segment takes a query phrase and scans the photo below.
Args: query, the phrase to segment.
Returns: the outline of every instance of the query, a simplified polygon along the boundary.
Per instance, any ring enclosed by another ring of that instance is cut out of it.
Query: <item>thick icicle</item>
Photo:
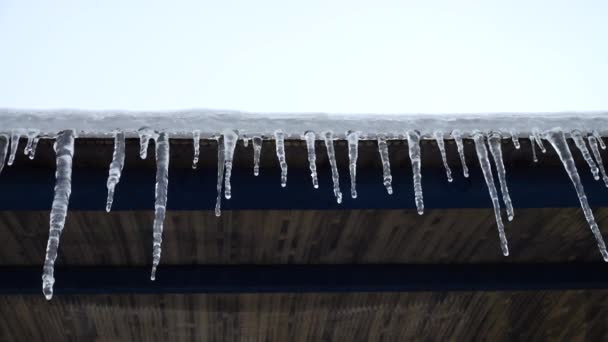
[[[392,176],[390,166],[390,161],[387,141],[385,135],[379,134],[377,138],[378,148],[383,168],[383,183],[389,195],[393,195],[392,180]]]
[[[306,141],[309,167],[311,174],[312,183],[314,188],[316,189],[319,187],[317,174],[316,163],[315,138],[316,139],[315,133],[311,131],[307,131],[304,135],[305,141]]]
[[[286,160],[285,148],[284,144],[284,140],[285,134],[281,131],[277,130],[274,134],[275,138],[276,150],[276,154],[279,161],[280,166],[281,170],[281,186],[286,188],[287,182],[287,176],[288,168]]]
[[[407,133],[408,147],[410,160],[411,160],[413,176],[413,181],[415,200],[416,205],[418,214],[421,215],[424,213],[424,207],[422,187],[421,178],[422,178],[421,171],[421,164],[420,141],[420,134],[416,131],[408,131]]]
[[[199,162],[200,146],[200,130],[195,130],[192,132],[193,138],[193,159],[192,168],[195,169],[197,168],[198,160]]]
[[[439,131],[435,131],[433,134],[439,150],[441,155],[442,160],[446,173],[446,175],[448,182],[452,182],[453,180],[450,167],[449,167],[447,159],[445,145],[444,141],[443,132]]]
[[[342,203],[342,194],[340,190],[339,180],[339,176],[336,159],[333,141],[333,133],[329,131],[323,134],[325,144],[328,157],[330,164],[332,176],[334,194],[338,203]]]
[[[140,158],[142,159],[146,159],[147,157],[147,152],[149,144],[150,139],[155,137],[156,134],[153,129],[152,129],[148,127],[143,127],[138,130],[138,134],[140,139]]]
[[[520,149],[520,145],[518,137],[518,133],[514,130],[512,129],[510,132],[511,137],[513,144],[516,149]]]
[[[38,130],[29,130],[27,133],[27,143],[24,149],[24,155],[30,155],[32,150],[32,146],[34,141],[38,136],[39,132]]]
[[[597,140],[598,141],[601,148],[601,149],[605,150],[606,149],[606,145],[603,140],[603,139],[598,131],[594,130],[593,130],[592,134]]]
[[[589,167],[594,179],[599,181],[599,170],[588,149],[585,142],[581,132],[577,130],[571,131],[571,136],[577,148],[578,148]]]
[[[608,176],[605,169],[599,148],[598,147],[598,142],[596,137],[594,136],[588,136],[588,141],[596,161],[602,176],[602,178],[606,186],[607,188],[608,186]]]
[[[109,167],[109,174],[107,182],[108,195],[107,198],[106,211],[110,212],[113,201],[113,199],[115,188],[118,183],[120,179],[122,170],[124,165],[125,155],[125,136],[123,132],[117,131],[119,132],[115,132],[114,143],[114,147],[113,158]]]
[[[503,159],[501,144],[502,138],[499,133],[494,132],[489,134],[488,139],[488,143],[491,154],[493,158],[499,181],[503,200],[506,208],[508,220],[512,221],[514,217],[514,211],[507,184],[506,179],[506,172],[504,164]]]
[[[29,155],[29,159],[32,160],[34,159],[38,143],[40,139],[39,135],[38,137],[37,135],[33,140],[31,148]]]
[[[509,254],[508,246],[501,215],[500,206],[497,189],[496,188],[485,142],[485,136],[479,131],[473,133],[473,137],[476,149],[477,156],[487,185],[494,209],[495,217],[499,234],[500,242],[503,255],[508,256]]]
[[[9,166],[13,164],[17,151],[21,135],[22,135],[20,131],[13,131],[11,135],[11,142],[10,153],[9,158],[7,163]]]
[[[153,226],[153,262],[151,274],[151,280],[155,280],[156,271],[160,261],[163,227],[165,217],[167,200],[169,161],[170,160],[169,139],[168,133],[162,132],[154,136],[155,140],[156,164],[155,208],[155,214]]]
[[[596,240],[599,249],[604,261],[608,262],[608,253],[606,249],[605,243],[588,202],[584,190],[577,168],[563,132],[557,128],[546,133],[546,137],[552,145],[560,158],[566,171],[574,186],[576,191],[585,217]]]
[[[74,152],[75,131],[71,130],[61,132],[57,137],[54,147],[56,155],[56,165],[54,195],[50,217],[50,226],[42,278],[42,291],[47,300],[51,299],[53,295],[53,286],[55,281],[54,274],[54,266],[57,256],[60,239],[65,223],[71,191],[72,161]]]
[[[258,136],[254,136],[252,139],[253,148],[254,154],[254,167],[253,171],[255,177],[259,175],[260,161],[262,145],[262,138]]]
[[[533,135],[530,135],[529,138],[532,152],[533,162],[538,162],[538,159],[535,146],[535,139]]]
[[[357,198],[356,183],[356,171],[358,155],[358,151],[359,133],[357,132],[349,132],[347,135],[348,146],[349,162],[349,166],[351,185],[351,198]]]
[[[1,173],[4,167],[9,144],[10,142],[10,137],[6,134],[0,134],[0,173]]]
[[[225,173],[225,188],[224,192],[226,200],[231,198],[231,177],[233,161],[233,157],[235,148],[238,141],[238,133],[234,131],[230,130],[226,130],[223,134],[224,142],[224,151]]]
[[[245,137],[243,137],[243,145],[244,147],[248,147],[249,143],[249,138]]]
[[[224,149],[223,137],[220,136],[218,139],[218,163],[217,186],[217,197],[216,199],[215,214],[218,218],[221,214],[221,202],[222,196],[221,196],[224,177],[224,160],[225,156]]]
[[[469,177],[469,173],[464,152],[464,146],[461,132],[458,130],[454,130],[451,134],[455,141],[460,158],[462,166],[463,172],[464,177],[467,178]]]

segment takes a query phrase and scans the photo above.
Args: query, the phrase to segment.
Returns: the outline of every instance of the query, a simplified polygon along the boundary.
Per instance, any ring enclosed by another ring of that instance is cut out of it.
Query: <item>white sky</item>
[[[337,0],[127,1],[50,1],[0,0],[0,107],[37,108],[126,109],[138,110],[191,108],[195,107],[260,111],[377,112],[462,112],[608,110],[608,1],[488,0],[471,1]]]

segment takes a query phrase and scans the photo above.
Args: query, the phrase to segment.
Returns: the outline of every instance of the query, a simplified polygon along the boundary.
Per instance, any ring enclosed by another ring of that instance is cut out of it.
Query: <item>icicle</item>
[[[516,149],[520,149],[520,145],[518,137],[518,133],[514,130],[512,129],[510,132],[511,137],[513,144]]]
[[[156,271],[160,261],[163,226],[165,217],[167,200],[169,162],[170,150],[169,137],[166,132],[162,132],[154,137],[155,141],[156,163],[155,209],[155,214],[153,226],[153,264],[151,274],[151,280],[155,280]]]
[[[421,164],[420,141],[420,134],[416,131],[408,131],[407,135],[409,154],[412,166],[413,177],[413,181],[415,200],[416,205],[418,214],[421,215],[424,213],[424,207],[422,187],[421,180]]]
[[[493,132],[488,137],[488,143],[490,151],[494,161],[494,164],[496,168],[499,181],[504,204],[506,208],[508,220],[512,221],[514,217],[514,211],[507,184],[506,179],[506,172],[504,164],[503,159],[501,144],[502,138],[499,133]]]
[[[225,189],[224,191],[226,200],[231,198],[231,177],[233,161],[233,157],[235,148],[238,141],[238,133],[234,131],[230,130],[226,130],[223,134],[224,140],[224,151],[225,173]]]
[[[356,168],[358,156],[358,150],[359,132],[349,132],[347,135],[348,146],[349,162],[349,166],[351,185],[351,198],[357,198],[356,183]]]
[[[532,132],[532,134],[541,151],[543,154],[546,153],[546,148],[545,148],[541,138],[541,136],[538,130],[539,129],[533,129]]]
[[[507,241],[501,216],[500,205],[497,190],[495,186],[493,175],[489,159],[484,136],[481,132],[477,131],[473,133],[473,137],[476,149],[477,156],[483,173],[494,208],[495,217],[497,225],[503,255],[508,256],[509,254]]]
[[[147,157],[147,152],[149,144],[150,139],[154,137],[156,133],[151,128],[147,127],[143,127],[138,130],[138,134],[140,139],[140,158],[142,159],[146,159]]]
[[[588,136],[588,141],[596,161],[602,176],[602,178],[606,186],[607,188],[608,186],[608,176],[605,169],[599,148],[598,147],[598,142],[596,137],[594,136]]]
[[[342,203],[342,194],[340,190],[339,180],[339,176],[336,159],[334,147],[333,142],[333,132],[329,131],[323,134],[325,144],[328,157],[330,164],[332,176],[334,194],[338,203]]]
[[[280,164],[281,172],[281,186],[286,188],[287,182],[287,174],[288,168],[286,160],[284,141],[284,133],[278,130],[274,134],[275,138],[276,150],[276,154]]]
[[[254,152],[254,176],[258,176],[259,175],[260,161],[262,145],[262,138],[258,136],[254,136],[252,139],[253,148]]]
[[[538,160],[535,145],[535,139],[533,135],[530,135],[529,138],[532,152],[533,162],[538,162]]]
[[[7,153],[8,151],[8,146],[10,142],[10,137],[6,134],[0,134],[0,173],[1,173],[4,167],[5,162]]]
[[[217,186],[217,197],[216,199],[215,214],[218,218],[221,214],[221,200],[222,196],[221,196],[224,177],[224,157],[225,159],[224,146],[223,137],[220,136],[217,141],[218,145],[218,163]]]
[[[56,156],[56,165],[54,195],[50,217],[49,235],[46,252],[42,278],[42,291],[48,301],[53,297],[53,286],[55,281],[54,274],[54,266],[57,256],[60,239],[65,223],[71,190],[72,160],[74,152],[75,131],[71,130],[61,132],[57,137],[54,146]]]
[[[29,155],[29,159],[32,160],[34,159],[37,148],[38,143],[40,139],[40,137],[36,136],[33,140],[33,141]]]
[[[568,174],[575,188],[585,217],[596,240],[599,249],[604,261],[608,262],[608,253],[602,236],[586,197],[583,186],[570,150],[562,131],[557,128],[546,133],[546,137],[552,145],[560,158],[566,171]]]
[[[249,143],[249,138],[245,137],[243,137],[243,145],[244,147],[248,147]]]
[[[466,162],[464,150],[464,146],[461,132],[458,130],[454,130],[451,134],[455,141],[460,158],[463,170],[463,174],[465,178],[469,178],[469,173],[468,168]]]
[[[316,190],[319,187],[317,174],[316,163],[315,141],[316,137],[314,132],[308,130],[304,135],[305,140],[306,140],[309,168],[310,169],[313,186]]]
[[[447,159],[445,146],[443,138],[443,132],[439,131],[435,131],[434,134],[433,134],[439,150],[440,152],[443,163],[445,169],[448,182],[452,182],[453,180],[451,173],[451,170],[448,164]]]
[[[571,131],[571,136],[576,146],[581,153],[585,161],[588,165],[595,180],[599,180],[599,170],[592,157],[587,147],[581,132],[577,130]]]
[[[113,158],[111,163],[109,167],[109,174],[107,182],[107,186],[108,192],[106,210],[108,212],[110,212],[113,201],[114,192],[115,188],[118,183],[120,179],[122,170],[124,165],[125,155],[125,136],[123,132],[117,131],[119,132],[115,132],[114,141],[114,147]]]
[[[24,155],[30,155],[32,150],[32,146],[34,141],[38,136],[39,132],[39,130],[29,130],[27,134],[27,143],[24,149]]]
[[[193,159],[192,168],[195,169],[197,168],[198,160],[199,162],[200,146],[200,130],[195,130],[192,132],[193,144]]]
[[[13,164],[17,151],[21,135],[21,131],[13,131],[11,137],[11,145],[9,158],[7,163],[9,166]]]
[[[392,182],[392,178],[390,166],[390,161],[388,147],[385,135],[379,134],[377,138],[378,148],[383,168],[383,183],[389,195],[393,194]]]
[[[606,148],[606,144],[604,142],[602,137],[598,131],[594,130],[593,131],[592,133],[595,138],[596,138],[599,143],[600,146],[602,150],[605,150]]]

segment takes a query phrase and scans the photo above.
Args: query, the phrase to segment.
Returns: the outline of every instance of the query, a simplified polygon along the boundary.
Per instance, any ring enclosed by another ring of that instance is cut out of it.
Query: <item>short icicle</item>
[[[231,177],[233,162],[233,157],[235,148],[238,141],[238,132],[231,130],[227,130],[223,132],[224,148],[224,161],[225,165],[224,194],[226,199],[231,199]]]
[[[35,158],[35,155],[40,138],[39,136],[36,136],[33,140],[30,152],[29,153],[29,159],[32,160]]]
[[[383,183],[389,195],[393,195],[392,181],[392,177],[390,165],[389,151],[387,142],[385,134],[379,134],[377,137],[378,150],[380,155],[381,160],[383,169]]]
[[[462,166],[463,172],[464,177],[467,178],[469,177],[469,172],[464,152],[464,146],[463,142],[462,133],[458,130],[454,130],[451,134],[452,138],[454,138],[460,158]]]
[[[155,205],[155,213],[153,227],[153,262],[150,280],[154,281],[156,276],[156,271],[160,262],[163,228],[166,211],[168,184],[168,176],[170,155],[169,142],[169,136],[167,132],[162,132],[151,137],[155,139],[156,165]]]
[[[476,149],[476,152],[493,205],[499,235],[501,248],[503,255],[508,256],[509,254],[507,239],[505,234],[503,221],[501,216],[500,205],[497,189],[496,189],[493,175],[485,142],[485,137],[480,131],[473,132],[473,137]]]
[[[193,158],[192,169],[196,169],[198,164],[200,151],[200,130],[195,130],[192,132],[193,146]]]
[[[107,196],[106,211],[110,212],[112,206],[115,188],[118,183],[120,179],[122,170],[124,166],[125,154],[125,136],[123,132],[119,131],[114,133],[114,147],[113,158],[110,164],[109,169],[109,174],[107,182],[108,195]]]
[[[16,131],[11,132],[13,133],[11,135],[10,152],[9,158],[7,163],[10,167],[14,162],[14,161],[17,151],[19,143],[20,138],[22,134],[21,131]]]
[[[537,163],[538,161],[538,159],[535,146],[535,139],[533,135],[530,135],[529,138],[531,148],[532,152],[533,162]]]
[[[501,144],[502,138],[500,134],[496,132],[493,132],[488,135],[488,143],[491,154],[493,158],[498,177],[502,195],[503,201],[505,205],[507,213],[508,220],[512,221],[514,217],[514,211],[508,188],[506,178],[506,172],[504,164]]]
[[[605,243],[588,202],[577,168],[563,132],[559,129],[554,129],[546,133],[546,139],[550,142],[560,158],[564,167],[574,186],[576,191],[585,217],[596,240],[599,249],[604,261],[608,262],[608,253],[606,249]]]
[[[510,133],[512,141],[513,144],[516,149],[520,149],[520,147],[521,147],[519,142],[518,135],[517,131],[516,131],[512,129],[511,131],[510,129]]]
[[[585,161],[588,165],[595,181],[600,179],[599,174],[599,170],[589,151],[587,147],[584,139],[581,132],[577,130],[573,130],[570,134],[576,146],[581,153]]]
[[[588,141],[598,166],[604,182],[606,186],[607,188],[608,186],[608,176],[606,172],[598,145],[598,141],[596,137],[592,135],[588,137]]]
[[[276,154],[280,165],[281,171],[281,186],[286,188],[287,184],[287,178],[288,166],[286,161],[285,146],[284,139],[285,135],[282,131],[278,130],[274,132],[276,148]]]
[[[421,171],[421,163],[420,140],[420,136],[419,132],[415,131],[408,131],[407,136],[409,156],[411,161],[412,166],[415,201],[418,214],[421,215],[424,213],[424,207],[422,186],[421,179],[422,178]]]
[[[217,188],[217,193],[215,211],[215,216],[220,218],[221,214],[221,209],[222,191],[224,176],[224,158],[225,158],[223,137],[221,136],[217,139],[218,156],[217,154],[218,164],[217,183],[216,190]]]
[[[149,144],[150,139],[154,138],[155,134],[156,134],[154,130],[148,127],[143,127],[138,130],[138,134],[140,141],[140,158],[142,159],[146,159],[147,157],[147,152]]]
[[[243,142],[243,146],[245,147],[248,147],[249,143],[249,138],[245,137],[242,138]]]
[[[74,153],[74,148],[75,132],[72,130],[63,131],[57,136],[54,148],[56,155],[56,165],[54,195],[49,223],[50,225],[42,278],[42,290],[44,295],[47,300],[51,299],[53,295],[53,288],[55,280],[54,275],[54,266],[57,256],[60,239],[65,223],[71,191],[72,161]]]
[[[338,204],[342,202],[342,194],[340,189],[339,180],[339,176],[336,159],[334,147],[333,137],[333,133],[330,131],[323,133],[323,136],[330,165],[331,169],[333,185],[333,191]]]
[[[543,154],[546,153],[546,149],[542,141],[541,135],[538,129],[534,128],[532,131],[532,135],[534,138],[540,149]]]
[[[358,155],[358,151],[359,133],[357,132],[349,132],[347,135],[348,148],[349,160],[349,167],[351,186],[351,198],[357,198],[356,181],[356,172]]]
[[[254,156],[254,166],[253,170],[254,176],[258,176],[259,174],[260,165],[260,161],[263,139],[259,136],[254,136],[252,139],[253,148]]]
[[[439,131],[435,131],[433,134],[434,137],[438,148],[440,152],[444,168],[445,168],[446,174],[446,175],[448,182],[452,182],[453,180],[450,167],[447,160],[446,151],[443,134],[443,132]]]
[[[596,138],[599,143],[600,146],[602,150],[604,150],[606,149],[606,145],[603,140],[602,136],[600,134],[597,130],[593,130],[592,135]]]
[[[4,167],[9,144],[10,144],[10,137],[6,134],[0,134],[0,173],[1,173]]]
[[[307,152],[309,167],[311,175],[313,186],[316,190],[319,187],[318,180],[316,164],[316,154],[315,147],[316,137],[315,133],[311,131],[307,131],[304,135],[304,138],[306,142],[307,148]]]
[[[27,143],[24,149],[24,155],[30,155],[31,153],[33,144],[36,138],[38,138],[39,132],[39,130],[29,130],[27,133]]]

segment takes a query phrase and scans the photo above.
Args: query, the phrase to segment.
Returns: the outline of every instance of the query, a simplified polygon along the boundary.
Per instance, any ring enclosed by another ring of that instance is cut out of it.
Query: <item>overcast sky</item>
[[[595,110],[608,110],[608,1],[540,1],[488,1],[323,0],[143,1],[44,1],[0,0],[0,107],[39,108],[126,109],[141,110],[190,108],[195,107],[257,111],[374,112],[473,112]]]

